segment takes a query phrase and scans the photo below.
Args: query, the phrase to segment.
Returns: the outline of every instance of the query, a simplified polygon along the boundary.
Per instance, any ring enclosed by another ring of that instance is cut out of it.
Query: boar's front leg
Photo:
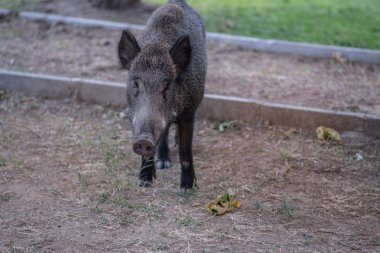
[[[170,159],[169,154],[168,139],[169,127],[166,127],[168,128],[164,131],[159,140],[158,148],[157,153],[157,159],[155,163],[156,167],[156,169],[165,169],[170,168],[172,164]]]
[[[149,187],[152,185],[153,181],[156,177],[156,173],[154,163],[154,157],[152,157],[142,156],[142,160],[141,169],[139,175],[140,182],[140,186]]]
[[[178,123],[179,141],[179,154],[181,165],[181,172],[180,187],[182,192],[186,194],[186,190],[191,188],[196,187],[196,179],[195,172],[193,167],[192,146],[192,142],[194,122],[194,113],[189,118],[183,119]]]

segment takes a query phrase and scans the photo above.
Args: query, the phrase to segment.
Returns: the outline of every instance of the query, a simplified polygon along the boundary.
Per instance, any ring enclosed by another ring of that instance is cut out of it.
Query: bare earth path
[[[303,57],[274,55],[249,51],[217,44],[208,45],[209,63],[208,77],[206,91],[211,93],[236,96],[311,107],[369,113],[375,115],[380,115],[380,65],[341,63],[331,60],[317,60]],[[124,82],[126,74],[118,69],[118,61],[116,57],[116,46],[120,35],[120,31],[112,31],[100,29],[79,28],[57,24],[53,26],[41,23],[31,23],[13,19],[9,21],[0,21],[0,68],[69,76]]]
[[[119,110],[67,100],[58,101],[44,100],[18,95],[2,95],[0,101],[0,252],[7,252],[368,252],[380,252],[379,224],[380,196],[380,142],[356,133],[344,133],[344,145],[339,145],[317,141],[312,133],[287,134],[284,129],[251,125],[241,125],[240,129],[229,129],[224,134],[212,129],[213,122],[198,120],[196,128],[194,148],[195,165],[200,189],[184,197],[178,196],[179,168],[176,148],[172,148],[173,168],[158,173],[158,178],[152,188],[137,187],[138,157],[131,152],[131,133],[124,121],[118,115]],[[214,217],[205,210],[205,204],[230,187],[237,191],[237,195],[242,204],[242,208],[221,217]],[[354,159],[360,155],[365,159]]]

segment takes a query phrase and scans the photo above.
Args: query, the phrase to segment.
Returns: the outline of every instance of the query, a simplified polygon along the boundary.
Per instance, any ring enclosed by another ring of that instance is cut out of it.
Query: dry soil
[[[344,144],[317,141],[313,133],[276,128],[270,126],[241,124],[238,129],[229,129],[223,133],[213,129],[214,123],[198,119],[195,132],[194,153],[199,189],[190,192],[184,197],[179,195],[179,167],[176,148],[171,146],[174,165],[171,169],[158,172],[158,177],[152,188],[139,188],[137,178],[139,159],[131,150],[131,132],[124,120],[119,115],[121,110],[68,100],[55,101],[23,96],[19,94],[1,94],[0,106],[0,252],[380,252],[380,186],[380,141],[355,133],[343,133]],[[242,205],[240,209],[220,217],[212,216],[205,208],[206,203],[229,188],[235,190]]]

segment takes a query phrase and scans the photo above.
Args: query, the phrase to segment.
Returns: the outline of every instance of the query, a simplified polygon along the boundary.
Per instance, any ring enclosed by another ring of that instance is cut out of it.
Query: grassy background
[[[380,49],[380,0],[233,0],[188,0],[187,2],[200,12],[205,22],[208,31],[259,37],[316,43],[365,48]],[[145,2],[161,4],[166,2],[166,0],[144,0]]]
[[[345,46],[376,49],[380,49],[380,0],[232,0],[187,0],[187,2],[200,12],[205,22],[208,31],[266,38]],[[40,0],[0,0],[0,8],[17,9],[22,9],[24,3]],[[141,0],[149,3],[162,4],[168,0]]]
[[[40,0],[0,0],[0,8],[8,9],[13,10],[22,10],[24,4],[29,3],[37,2]]]

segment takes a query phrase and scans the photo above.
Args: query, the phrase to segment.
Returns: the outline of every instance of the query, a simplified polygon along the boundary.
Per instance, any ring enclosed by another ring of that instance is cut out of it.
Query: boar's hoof
[[[153,182],[153,181],[156,177],[155,169],[153,163],[153,157],[152,160],[151,159],[147,165],[147,163],[143,163],[142,168],[139,175],[140,184],[139,185],[143,187],[148,187],[152,186]]]
[[[180,192],[179,194],[183,196],[185,196],[188,191],[192,189],[192,190],[197,189],[198,189],[198,187],[195,183],[193,186],[193,187],[184,188],[180,188]]]
[[[180,188],[180,193],[178,193],[182,196],[185,196],[187,192],[187,188]]]
[[[148,181],[140,180],[139,186],[142,187],[152,187],[153,186],[153,182],[152,181]]]
[[[188,189],[197,189],[198,187],[196,183],[195,179],[191,178],[185,180],[181,180],[180,187],[180,189],[181,193],[185,194],[186,193]]]
[[[157,161],[156,159],[155,165],[156,169],[167,169],[171,167],[172,165],[171,160],[169,159],[158,159]]]

